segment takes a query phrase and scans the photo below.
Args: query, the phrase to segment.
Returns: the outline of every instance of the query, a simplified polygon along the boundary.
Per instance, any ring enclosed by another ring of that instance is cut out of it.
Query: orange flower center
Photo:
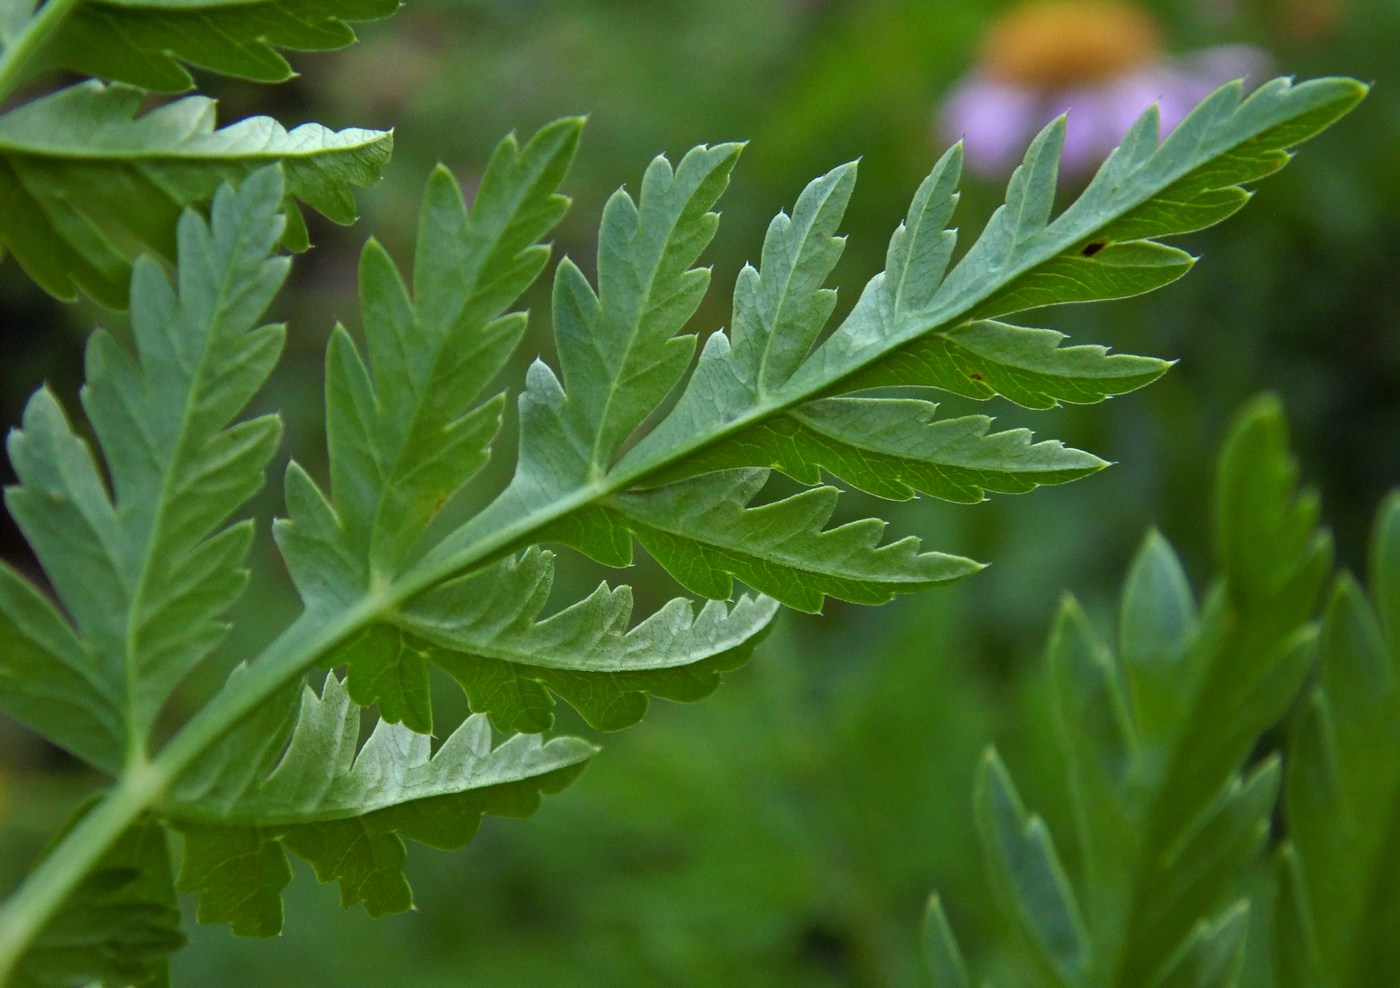
[[[1155,60],[1161,49],[1161,35],[1156,23],[1142,9],[1112,0],[1034,0],[1011,9],[996,21],[984,41],[981,62],[990,75],[1005,81],[1036,88],[1053,89],[1094,82]]]

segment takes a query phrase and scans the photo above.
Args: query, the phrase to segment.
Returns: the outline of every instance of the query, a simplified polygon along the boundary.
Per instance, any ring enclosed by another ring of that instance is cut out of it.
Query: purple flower
[[[1013,9],[990,32],[979,66],[957,85],[940,112],[941,135],[950,140],[963,139],[968,170],[989,177],[1005,176],[1015,167],[1028,143],[1045,124],[1062,113],[1068,114],[1061,174],[1073,178],[1085,178],[1107,157],[1136,118],[1152,103],[1159,105],[1163,135],[1173,129],[1202,98],[1225,82],[1262,75],[1268,68],[1268,55],[1249,46],[1222,46],[1167,58],[1158,47],[1155,25],[1138,9],[1106,0],[1042,0]]]

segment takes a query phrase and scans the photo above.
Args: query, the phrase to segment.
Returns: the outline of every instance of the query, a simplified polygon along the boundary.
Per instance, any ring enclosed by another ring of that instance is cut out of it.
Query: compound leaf
[[[276,50],[321,51],[342,48],[354,42],[355,36],[348,22],[381,19],[397,11],[397,0],[191,0],[82,0],[47,44],[42,64],[161,91],[180,92],[194,85],[187,65],[261,82],[276,83],[292,78],[294,70]]]
[[[150,260],[134,266],[135,358],[100,333],[91,344],[84,404],[104,458],[100,463],[47,391],[34,398],[10,449],[21,482],[8,497],[70,620],[8,572],[0,577],[0,636],[14,643],[0,679],[0,703],[115,774],[132,767],[112,815],[156,808],[186,836],[182,887],[202,893],[201,916],[256,935],[279,931],[289,851],[375,915],[412,906],[402,868],[405,838],[449,848],[469,840],[483,812],[524,813],[575,776],[594,750],[582,741],[514,736],[493,749],[488,718],[522,731],[545,729],[557,694],[604,728],[635,722],[650,694],[693,699],[742,658],[781,602],[815,612],[828,596],[867,604],[973,573],[978,564],[884,536],[875,518],[829,527],[838,491],[817,485],[822,470],[890,497],[922,492],[964,501],[1078,477],[1102,465],[1093,457],[973,418],[940,422],[931,403],[850,394],[883,386],[931,387],[1036,406],[1101,399],[1148,383],[1166,363],[1062,343],[1060,334],[997,321],[1026,308],[1120,297],[1160,287],[1187,271],[1191,258],[1155,240],[1217,222],[1249,198],[1241,186],[1280,168],[1292,147],[1350,110],[1366,90],[1349,79],[1219,90],[1159,146],[1155,112],[1146,114],[1076,203],[1052,219],[1063,121],[1038,136],[984,233],[956,264],[951,230],[961,151],[950,150],[920,189],[878,275],[834,331],[828,277],[842,249],[837,230],[855,175],[848,165],[827,173],[771,225],[759,268],[741,273],[732,328],[711,333],[687,381],[696,338],[682,334],[710,280],[698,263],[740,147],[725,144],[651,162],[636,198],[620,190],[604,210],[595,285],[567,260],[555,272],[552,308],[559,372],[536,360],[520,397],[520,452],[514,477],[490,505],[428,548],[421,537],[489,455],[503,403],[478,397],[519,340],[525,316],[508,311],[545,264],[544,237],[566,205],[557,192],[578,134],[571,120],[498,148],[470,211],[444,172],[429,180],[411,294],[385,252],[371,243],[362,259],[363,350],[340,328],[328,348],[329,489],[292,463],[278,540],[306,610],[256,661],[242,667],[154,761],[144,751],[154,717],[179,681],[221,638],[223,614],[240,593],[250,525],[225,523],[257,487],[278,432],[272,418],[229,426],[272,367],[281,330],[254,326],[286,267],[268,256],[285,227],[275,214],[287,191],[337,219],[353,214],[348,185],[377,175],[388,138],[318,136],[313,154],[298,158],[279,131],[262,157],[237,128],[213,133],[205,103],[182,101],[141,118],[125,90],[79,85],[0,118],[0,157],[14,191],[3,200],[3,234],[31,221],[49,233],[25,263],[52,290],[120,301],[125,258],[160,235],[117,207],[158,192],[178,205],[208,193],[198,182],[278,159],[289,179],[264,171],[215,196],[209,226],[190,213],[180,223],[178,292]],[[1165,547],[1149,547],[1124,596],[1124,648],[1113,658],[1070,607],[1055,645],[1057,703],[1081,845],[1064,869],[1047,824],[1026,811],[1005,768],[989,761],[977,792],[979,823],[1001,905],[1043,984],[1108,986],[1228,982],[1235,946],[1230,881],[1263,843],[1279,770],[1272,760],[1245,774],[1249,750],[1296,693],[1311,654],[1307,616],[1330,557],[1311,501],[1294,498],[1278,409],[1262,404],[1245,416],[1226,455],[1218,504],[1222,577],[1199,608]],[[541,619],[551,566],[539,543],[564,542],[614,567],[631,563],[634,539],[707,606],[675,601],[629,630],[631,595],[605,585],[584,601]],[[477,712],[433,752],[429,664],[461,678]],[[97,154],[71,167],[82,196],[63,201],[20,173],[37,150],[65,163],[75,126]],[[44,662],[81,684],[60,701],[10,689]],[[811,489],[772,503],[754,503],[774,464]],[[345,661],[348,682],[329,675],[320,695],[298,685],[311,664]],[[148,147],[123,143],[136,130],[166,149],[178,182],[150,169]],[[361,747],[357,702],[377,702],[386,715]],[[121,160],[127,185],[93,193],[97,168]],[[950,934],[942,938],[944,978],[963,976]],[[770,596],[725,605],[737,579]],[[170,45],[164,71],[195,56]]]
[[[1400,976],[1400,962],[1393,947],[1400,935],[1400,860],[1394,849],[1400,836],[1400,657],[1395,590],[1400,583],[1400,499],[1393,494],[1379,512],[1372,544],[1372,597],[1370,601],[1350,577],[1341,577],[1332,595],[1318,644],[1320,673],[1290,743],[1284,816],[1291,845],[1284,857],[1277,943],[1281,985],[1335,988],[1390,983]]]
[[[1234,986],[1242,966],[1245,912],[1238,897],[1242,874],[1266,844],[1282,775],[1277,756],[1244,767],[1260,736],[1283,716],[1304,680],[1311,652],[1313,602],[1331,559],[1328,539],[1316,529],[1312,495],[1299,494],[1280,407],[1265,397],[1241,413],[1224,448],[1216,501],[1221,576],[1199,607],[1179,561],[1164,539],[1152,533],[1135,559],[1122,591],[1117,650],[1105,645],[1076,601],[1066,599],[1050,640],[1049,657],[1063,783],[1069,792],[1076,842],[1073,869],[1061,870],[1049,827],[1023,808],[1005,769],[994,759],[985,766],[977,798],[980,833],[1007,934],[1024,948],[1032,985],[1079,987]],[[1245,550],[1268,554],[1281,578],[1262,586],[1262,568],[1239,556]],[[1239,526],[1268,545],[1257,547],[1243,539]]]
[[[309,123],[288,132],[269,117],[254,117],[216,130],[214,100],[194,95],[141,114],[142,93],[128,87],[87,81],[34,100],[0,116],[0,242],[39,285],[55,297],[72,300],[80,290],[107,306],[125,308],[132,261],[140,252],[153,250],[173,259],[176,246],[172,235],[182,208],[204,202],[224,182],[238,180],[271,163],[284,166],[286,197],[309,205],[336,222],[351,223],[357,214],[351,188],[376,182],[391,152],[392,136],[385,132],[350,129],[337,132]],[[304,247],[304,226],[293,210],[288,246]]]
[[[915,197],[910,213],[891,241],[886,270],[870,281],[850,314],[774,392],[760,386],[736,334],[714,333],[707,341],[692,379],[669,416],[631,451],[621,465],[641,473],[678,447],[742,440],[747,425],[809,400],[878,386],[931,386],[983,398],[998,394],[1032,407],[1047,407],[1059,401],[1094,401],[1144,385],[1167,369],[1164,361],[1110,355],[1098,347],[1058,348],[1062,335],[991,321],[991,317],[1045,305],[1117,298],[1159,287],[1189,270],[1190,256],[1154,241],[1217,222],[1248,201],[1240,183],[1256,181],[1286,163],[1289,149],[1349,111],[1365,95],[1365,87],[1348,80],[1328,79],[1296,84],[1280,78],[1244,98],[1239,84],[1220,89],[1158,146],[1156,108],[1145,113],[1078,200],[1057,217],[1051,217],[1064,123],[1056,120],[1034,141],[1008,187],[1006,203],[995,213],[982,235],[949,272],[955,234],[946,227],[956,204],[962,152],[956,146],[940,160]],[[801,348],[816,338],[821,325],[774,326],[791,339],[768,349]],[[769,236],[783,236],[790,228],[776,224]],[[826,309],[816,308],[810,323],[825,319]]]

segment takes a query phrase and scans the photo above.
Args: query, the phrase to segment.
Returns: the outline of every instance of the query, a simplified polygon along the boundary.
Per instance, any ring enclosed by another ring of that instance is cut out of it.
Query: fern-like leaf
[[[187,65],[261,82],[277,83],[293,77],[292,68],[276,50],[321,51],[342,48],[354,42],[355,36],[348,22],[380,19],[393,14],[399,5],[398,0],[249,0],[231,4],[224,0],[83,0],[51,39],[42,63],[160,91],[180,92],[194,85]]]
[[[501,397],[473,406],[478,394],[505,362],[524,330],[524,314],[505,312],[541,271],[549,251],[537,242],[563,214],[568,202],[555,191],[575,153],[581,120],[564,120],[543,129],[522,148],[509,138],[495,151],[469,212],[451,175],[442,168],[430,180],[424,200],[411,298],[384,250],[370,243],[361,265],[362,313],[372,366],[367,368],[346,331],[336,331],[327,355],[327,401],[332,470],[331,497],[327,497],[296,467],[288,475],[289,522],[278,526],[279,542],[310,610],[333,610],[398,575],[435,512],[481,467],[500,424]],[[614,729],[635,723],[646,709],[645,693],[697,699],[716,685],[716,671],[739,664],[775,615],[767,603],[706,608],[697,619],[688,603],[679,600],[627,632],[631,589],[609,590],[539,622],[552,571],[550,557],[532,552],[517,566],[511,562],[442,586],[349,639],[325,661],[346,666],[349,693],[359,704],[379,703],[382,716],[427,734],[433,728],[427,666],[439,663],[463,683],[476,710],[490,712],[502,729],[540,731],[552,725],[550,690],[570,700],[597,726]],[[681,271],[699,247],[657,247],[657,276],[665,293],[695,282]],[[633,319],[655,331],[652,320],[673,318],[634,301],[609,302],[609,314],[635,303]],[[701,195],[695,224],[707,228],[705,192]],[[684,169],[678,181],[705,185]],[[615,197],[611,216],[627,210]]]
[[[514,737],[493,749],[487,717],[518,731],[547,728],[551,693],[607,728],[636,721],[649,695],[695,698],[747,653],[781,602],[816,611],[828,596],[870,604],[974,572],[978,564],[884,536],[876,519],[829,527],[837,490],[819,486],[771,504],[756,500],[775,464],[810,487],[823,470],[893,497],[920,491],[966,500],[1091,472],[1098,460],[972,419],[940,423],[929,404],[846,394],[876,385],[929,385],[1040,405],[1120,394],[1159,375],[1165,363],[1059,344],[1058,335],[992,321],[1020,307],[1130,295],[1178,277],[1190,259],[1150,240],[1224,217],[1247,197],[1237,186],[1282,165],[1287,149],[1349,110],[1365,90],[1345,79],[1217,93],[1159,148],[1150,113],[1077,204],[1050,220],[1060,124],[1036,141],[986,232],[949,273],[958,151],[943,158],[891,243],[888,267],[829,336],[832,296],[823,284],[841,248],[835,232],[855,172],[843,167],[822,178],[770,230],[761,269],[743,273],[733,328],[711,334],[688,380],[695,339],[681,333],[710,280],[698,263],[739,147],[705,147],[649,166],[636,199],[619,191],[605,209],[595,286],[568,260],[556,270],[552,308],[560,372],[536,360],[520,399],[520,453],[514,476],[494,502],[431,546],[423,535],[489,455],[503,404],[481,394],[519,339],[525,316],[510,311],[545,263],[544,238],[566,205],[557,192],[578,134],[573,120],[499,146],[469,210],[445,172],[429,180],[410,293],[384,251],[371,243],[362,262],[363,347],[338,328],[327,351],[328,489],[294,463],[286,474],[287,516],[275,533],[306,610],[261,656],[243,665],[159,753],[146,753],[152,722],[171,690],[220,638],[222,615],[239,593],[249,526],[225,523],[257,486],[277,430],[267,418],[229,426],[272,365],[280,330],[253,328],[285,267],[268,255],[283,233],[281,180],[265,172],[215,196],[211,224],[182,219],[178,294],[150,261],[135,266],[136,359],[95,336],[84,399],[113,487],[47,392],[36,397],[10,447],[21,482],[9,499],[68,616],[8,574],[0,581],[2,706],[119,778],[112,794],[65,839],[75,857],[45,862],[0,916],[0,976],[13,969],[39,927],[125,829],[154,810],[187,834],[183,885],[202,894],[202,915],[255,934],[279,930],[289,850],[375,914],[409,907],[402,839],[458,847],[485,811],[524,811],[574,775],[593,750],[581,742]],[[1103,972],[1099,984],[1207,977],[1233,949],[1226,876],[1256,849],[1275,769],[1239,776],[1250,743],[1296,688],[1305,663],[1299,629],[1327,560],[1310,501],[1294,503],[1279,433],[1266,409],[1252,417],[1225,462],[1221,584],[1198,613],[1160,550],[1150,549],[1125,594],[1124,625],[1159,630],[1160,650],[1124,643],[1120,670],[1069,613],[1056,657],[1068,761],[1087,768],[1075,791],[1111,797],[1081,832],[1086,870],[1112,876],[1101,888],[1059,868],[1048,828],[1027,816],[1005,772],[986,773],[982,825],[1006,901],[1024,907],[1023,936],[1053,981]],[[694,593],[727,600],[737,578],[768,596],[702,607],[675,601],[630,628],[630,595],[607,587],[551,616],[543,611],[551,564],[540,543],[563,542],[618,567],[631,561],[635,540]],[[458,676],[477,712],[432,754],[428,664]],[[50,662],[79,687],[66,696],[36,696],[23,681]],[[780,449],[745,436],[774,423],[805,440]],[[316,663],[346,668],[316,695],[299,684]],[[356,704],[373,702],[385,717],[361,748]],[[1085,708],[1071,681],[1123,698],[1119,707]],[[1095,844],[1120,818],[1136,821],[1118,842]],[[1227,729],[1192,733],[1197,720]]]
[[[1133,565],[1122,593],[1118,648],[1110,651],[1072,598],[1062,608],[1049,648],[1065,777],[1073,804],[1079,868],[1068,878],[1046,824],[1025,811],[1004,768],[994,759],[986,770],[978,792],[980,833],[1005,924],[1024,950],[1033,984],[1061,986],[1231,986],[1239,976],[1246,922],[1235,883],[1264,844],[1279,786],[1279,763],[1273,757],[1246,771],[1243,766],[1261,734],[1284,714],[1306,675],[1313,633],[1308,618],[1330,562],[1330,543],[1318,530],[1315,498],[1295,493],[1296,469],[1288,454],[1283,419],[1276,402],[1265,398],[1242,413],[1222,455],[1216,512],[1221,576],[1202,605],[1197,604],[1179,562],[1163,538],[1150,536]]]
[[[891,240],[887,270],[872,281],[848,318],[820,343],[834,298],[824,284],[843,247],[837,229],[856,174],[849,165],[820,177],[769,227],[760,270],[746,267],[738,280],[732,329],[712,333],[670,413],[648,431],[643,421],[680,382],[694,341],[676,333],[697,304],[708,273],[690,266],[714,231],[713,207],[738,152],[735,146],[695,149],[674,168],[660,158],[647,170],[638,200],[617,192],[604,212],[596,289],[566,260],[554,280],[553,311],[561,374],[536,360],[520,399],[521,449],[512,483],[493,503],[431,550],[407,579],[424,589],[497,553],[544,541],[562,541],[613,567],[631,563],[635,538],[690,591],[727,599],[736,578],[796,608],[816,611],[827,596],[868,604],[975,572],[978,564],[899,540],[879,547],[882,522],[863,521],[822,532],[837,491],[821,487],[774,504],[751,504],[772,466],[813,485],[823,468],[856,486],[899,498],[920,490],[963,501],[978,501],[987,490],[1020,491],[1090,473],[1101,461],[1053,443],[1032,444],[1027,433],[992,434],[984,419],[938,422],[931,404],[886,398],[838,398],[844,392],[885,385],[926,385],[984,397],[998,393],[1032,407],[1100,399],[1145,384],[1167,369],[1163,361],[1109,354],[1097,347],[1059,347],[1060,334],[991,320],[1025,306],[1126,296],[1168,283],[1189,269],[1190,257],[1147,238],[1195,229],[1205,216],[1193,202],[1241,204],[1248,196],[1233,183],[1254,180],[1286,161],[1288,148],[1354,107],[1365,90],[1347,80],[1270,84],[1244,101],[1238,86],[1220,91],[1158,148],[1155,111],[1149,111],[1077,204],[1051,220],[1062,123],[1053,124],[1035,141],[984,235],[950,272],[954,236],[945,227],[955,205],[960,152],[947,153],[920,189],[908,218]],[[1178,230],[1167,221],[1169,196],[1186,197]],[[912,378],[890,369],[912,362],[936,372]]]
[[[152,250],[174,259],[176,221],[184,207],[205,202],[222,182],[237,180],[268,164],[283,164],[288,199],[303,202],[337,222],[349,223],[357,216],[351,186],[367,186],[377,181],[391,151],[392,135],[384,132],[352,129],[337,132],[309,123],[288,132],[268,117],[252,118],[215,130],[215,102],[195,95],[139,115],[143,97],[138,90],[88,81],[29,102],[0,117],[0,248],[7,249],[42,288],[60,299],[72,299],[80,289],[107,306],[125,308],[132,261],[141,251]],[[304,249],[306,234],[298,213],[289,208],[288,246]]]
[[[1290,988],[1380,985],[1400,980],[1400,893],[1400,856],[1394,852],[1400,833],[1400,497],[1392,495],[1379,513],[1372,545],[1371,599],[1348,577],[1340,578],[1329,603],[1318,644],[1320,675],[1290,742],[1285,802],[1285,826],[1290,842],[1283,856],[1277,940],[1279,983]]]
[[[849,316],[781,384],[756,378],[740,333],[714,333],[707,341],[694,374],[672,413],[621,461],[622,471],[643,474],[674,454],[670,451],[729,443],[745,445],[746,428],[810,400],[879,386],[928,386],[984,398],[998,393],[1033,408],[1062,401],[1094,401],[1144,385],[1167,369],[1162,361],[1106,354],[1100,347],[1057,348],[1061,335],[988,320],[1045,305],[1116,298],[1154,289],[1186,273],[1193,261],[1187,254],[1154,241],[1223,220],[1250,198],[1240,184],[1256,181],[1288,162],[1288,150],[1354,107],[1365,89],[1342,79],[1297,84],[1275,79],[1245,99],[1239,84],[1221,88],[1158,145],[1157,110],[1145,113],[1078,200],[1051,219],[1064,121],[1055,121],[1034,141],[1008,186],[1007,199],[977,241],[949,272],[955,235],[945,227],[956,205],[961,153],[957,147],[943,157],[918,192],[908,218],[891,241],[886,271],[872,279]],[[774,324],[796,350],[817,337],[830,307],[808,306],[809,325]]]
[[[275,415],[229,425],[267,378],[280,352],[284,330],[257,322],[286,275],[287,261],[269,256],[281,232],[282,177],[274,169],[251,176],[237,193],[225,188],[216,195],[209,224],[190,212],[180,219],[178,281],[172,286],[156,261],[140,260],[132,273],[134,356],[101,331],[89,342],[83,404],[104,457],[102,465],[72,428],[56,397],[46,389],[35,394],[8,446],[20,483],[6,491],[6,504],[38,556],[73,626],[7,570],[1,600],[6,634],[19,644],[3,656],[0,703],[52,740],[114,774],[127,758],[142,758],[154,719],[175,686],[223,638],[223,615],[241,593],[247,575],[241,567],[253,534],[251,523],[226,522],[258,488],[281,431]],[[76,690],[62,698],[32,690],[37,664],[54,660]]]
[[[444,850],[464,847],[474,835],[483,813],[524,817],[535,810],[541,793],[557,792],[576,777],[595,751],[590,745],[571,737],[544,742],[520,734],[493,748],[485,717],[468,718],[434,753],[428,737],[382,721],[364,744],[359,746],[360,714],[337,679],[329,676],[320,695],[305,687],[294,729],[285,751],[266,740],[281,737],[276,731],[261,732],[261,746],[239,752],[227,747],[228,760],[210,762],[167,811],[186,843],[179,888],[200,893],[199,920],[226,923],[242,935],[274,935],[282,929],[281,891],[291,879],[287,851],[310,861],[322,882],[339,881],[343,906],[362,902],[371,916],[411,909],[412,893],[402,872],[407,838]],[[260,726],[278,718],[277,711],[259,716]]]

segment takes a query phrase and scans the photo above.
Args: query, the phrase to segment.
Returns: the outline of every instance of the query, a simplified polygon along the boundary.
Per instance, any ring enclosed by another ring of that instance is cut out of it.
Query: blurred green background
[[[1081,483],[964,508],[925,500],[893,505],[848,497],[849,516],[885,511],[895,530],[995,564],[966,583],[871,610],[833,603],[820,619],[787,614],[752,663],[701,705],[655,704],[644,725],[613,738],[582,780],[525,822],[489,820],[469,850],[445,856],[414,846],[409,863],[420,911],[379,921],[339,909],[335,893],[302,869],[289,893],[287,933],[275,942],[237,941],[222,928],[198,929],[174,967],[177,985],[901,986],[922,984],[916,932],[926,893],[937,885],[971,955],[997,969],[969,812],[972,773],[982,747],[999,744],[1031,804],[1063,820],[1041,709],[1041,644],[1060,593],[1071,589],[1099,616],[1147,525],[1161,526],[1199,579],[1210,572],[1210,534],[1204,524],[1215,446],[1232,409],[1261,388],[1279,391],[1290,412],[1306,477],[1321,489],[1346,565],[1359,567],[1369,516],[1400,467],[1400,0],[1158,0],[1141,5],[1160,21],[1170,57],[1222,42],[1255,45],[1281,74],[1352,74],[1377,85],[1363,108],[1310,148],[1239,217],[1184,244],[1204,259],[1188,279],[1147,299],[1037,314],[1037,322],[1121,350],[1181,359],[1158,385],[1102,406],[1034,414],[949,399],[945,412],[984,411],[1116,461],[1114,468]],[[704,333],[727,322],[727,293],[741,264],[757,257],[765,225],[818,172],[860,156],[862,178],[846,224],[851,241],[837,274],[845,307],[882,263],[887,238],[942,146],[934,124],[940,106],[978,59],[984,33],[1009,4],[955,0],[413,0],[391,21],[362,26],[360,46],[296,60],[303,77],[277,89],[202,78],[228,119],[265,111],[285,121],[396,128],[396,155],[382,186],[362,196],[363,222],[349,230],[313,223],[314,250],[299,261],[280,310],[292,325],[288,357],[262,404],[283,409],[290,431],[285,453],[320,468],[319,357],[334,321],[357,322],[353,280],[358,246],[371,232],[406,260],[421,186],[433,161],[444,160],[469,187],[497,138],[570,112],[591,114],[557,248],[589,268],[599,211],[614,187],[635,184],[650,157],[717,140],[748,139],[713,250],[714,288],[695,325]],[[120,327],[120,315],[49,302],[9,264],[0,265],[0,404],[8,424],[43,380],[70,400],[80,380],[80,348],[93,322]],[[57,753],[0,723],[0,869],[10,882],[94,781]],[[190,698],[298,609],[276,558],[261,557],[238,630]],[[959,225],[977,231],[1000,196],[997,182],[969,181]],[[534,291],[532,329],[518,364],[550,348],[543,291]],[[657,569],[627,572],[644,607],[675,592]],[[601,576],[580,562],[557,590],[562,602]],[[8,522],[0,535],[5,555],[25,566],[25,550]],[[279,509],[275,488],[257,506],[262,525]]]

